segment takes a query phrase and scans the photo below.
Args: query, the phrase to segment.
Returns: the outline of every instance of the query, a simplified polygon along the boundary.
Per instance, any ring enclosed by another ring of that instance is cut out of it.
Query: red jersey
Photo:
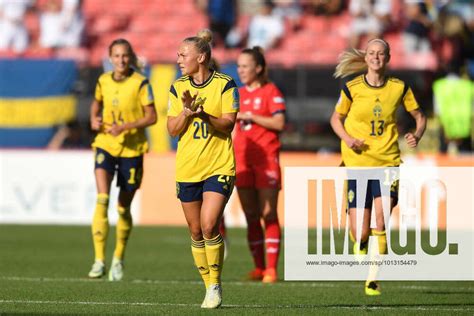
[[[247,160],[249,157],[258,159],[262,159],[262,150],[269,155],[279,153],[280,146],[279,135],[277,131],[267,129],[255,123],[239,121],[236,131],[234,141],[234,148],[238,160],[243,159]],[[273,83],[268,83],[254,90],[249,90],[246,86],[239,88],[240,100],[240,113],[250,112],[253,114],[270,117],[275,114],[285,112],[285,101],[281,92]]]

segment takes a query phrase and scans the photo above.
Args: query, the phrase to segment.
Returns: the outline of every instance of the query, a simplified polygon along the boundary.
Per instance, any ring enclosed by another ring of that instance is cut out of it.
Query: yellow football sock
[[[380,231],[373,229],[371,231],[371,235],[377,237],[379,252],[379,254],[387,254],[387,244],[386,231]]]
[[[211,239],[205,239],[205,248],[209,270],[209,284],[220,284],[221,280],[221,276],[223,265],[224,256],[224,252],[225,248],[223,239],[220,234],[215,237]]]
[[[377,237],[377,241],[379,250],[378,253],[374,250],[371,250],[371,260],[381,260],[380,255],[388,254],[387,253],[387,242],[385,229],[384,231],[378,231],[374,229],[371,230],[371,235]],[[371,265],[369,269],[369,274],[366,283],[367,286],[371,281],[373,281],[377,280],[378,270],[379,272],[379,267],[376,265]],[[374,249],[376,248],[371,248]]]
[[[209,285],[209,268],[207,259],[206,254],[205,244],[204,240],[196,241],[191,238],[191,249],[195,264],[204,282],[204,284],[206,288],[207,289]]]
[[[352,232],[349,228],[349,235],[350,239],[354,244],[356,241],[356,240],[352,233]]]
[[[354,244],[354,249],[356,249],[359,251],[354,250],[354,253],[357,254],[358,252],[362,252],[363,255],[364,253],[363,249],[362,250],[361,247],[362,244],[362,248],[364,248],[364,250],[367,246],[366,244],[368,240],[361,240],[361,242],[359,243],[357,243],[356,239],[353,235],[351,230],[349,230],[349,235],[350,239]]]
[[[123,260],[126,245],[132,229],[132,218],[130,210],[130,207],[125,207],[119,206],[118,209],[119,217],[117,222],[116,231],[116,245],[114,253],[114,258],[121,260]]]
[[[92,234],[95,253],[95,260],[105,261],[105,249],[108,232],[109,227],[108,222],[107,212],[109,199],[109,194],[99,193],[97,197],[96,205],[92,225]]]

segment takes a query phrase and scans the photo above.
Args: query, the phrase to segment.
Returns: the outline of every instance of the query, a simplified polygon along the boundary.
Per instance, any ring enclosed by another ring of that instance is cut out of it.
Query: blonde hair
[[[333,75],[336,78],[343,78],[356,73],[365,71],[368,69],[367,65],[365,61],[365,51],[356,49],[352,49],[344,52],[339,56],[339,62],[336,67],[335,71]]]
[[[211,43],[213,38],[212,33],[209,29],[203,29],[198,32],[196,36],[185,38],[183,42],[190,43],[192,43],[196,48],[199,52],[205,54],[205,64],[208,66],[211,60]]]
[[[333,75],[336,78],[343,78],[356,73],[363,72],[367,71],[368,67],[365,61],[366,50],[353,49],[343,52],[339,57],[339,62],[336,67],[335,71]],[[368,41],[367,46],[374,42],[380,43],[385,47],[385,51],[388,56],[390,56],[390,47],[388,43],[384,40],[379,38],[375,38]]]
[[[137,56],[130,42],[125,39],[121,38],[114,40],[109,46],[109,57],[112,53],[112,50],[115,45],[122,45],[126,46],[128,51],[130,55],[130,63],[132,68],[141,73],[143,73],[145,67],[145,63],[137,57]]]

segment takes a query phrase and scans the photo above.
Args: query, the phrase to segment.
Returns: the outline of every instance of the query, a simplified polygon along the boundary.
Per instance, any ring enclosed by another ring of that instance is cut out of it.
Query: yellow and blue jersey
[[[396,120],[396,112],[399,105],[403,104],[405,110],[409,112],[420,108],[410,87],[402,81],[396,78],[388,78],[382,87],[370,87],[363,74],[344,84],[339,100],[335,108],[336,112],[346,117],[344,124],[346,132],[352,137],[365,140],[365,148],[359,152],[354,151],[341,140],[341,152],[344,166],[397,166],[401,163]]]
[[[102,104],[102,127],[95,139],[92,145],[93,148],[101,148],[105,150],[115,157],[137,157],[149,150],[144,128],[126,130],[116,137],[104,131],[113,124],[121,124],[133,122],[144,117],[144,107],[154,103],[154,99],[152,90],[147,78],[137,72],[133,72],[129,77],[121,81],[117,81],[113,79],[112,72],[108,72],[101,75],[96,86],[95,95],[95,99]]]
[[[176,182],[199,182],[215,175],[235,176],[235,160],[231,134],[218,131],[211,125],[198,117],[193,117],[186,127],[179,136],[176,158]],[[202,105],[204,112],[217,118],[226,113],[235,113],[239,111],[239,95],[237,87],[233,79],[227,75],[214,71],[209,78],[201,85],[195,84],[190,76],[184,76],[175,81],[170,89],[168,116],[176,117],[182,112],[183,108],[181,97],[184,91],[189,90],[192,96],[197,95],[196,102]]]

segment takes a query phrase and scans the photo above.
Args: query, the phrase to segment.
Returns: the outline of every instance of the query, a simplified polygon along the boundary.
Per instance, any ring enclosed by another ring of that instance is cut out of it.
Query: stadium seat
[[[102,34],[125,29],[128,23],[128,19],[127,16],[121,15],[120,16],[116,15],[106,14],[108,15],[100,15],[95,18],[90,26],[87,31],[93,34]]]
[[[16,58],[20,55],[12,50],[0,50],[0,59],[9,59]]]
[[[86,65],[89,59],[90,54],[88,50],[84,48],[74,47],[64,47],[66,48],[61,48],[55,51],[56,58],[63,59],[70,59],[74,60],[77,64],[82,65]]]
[[[128,29],[129,31],[142,33],[153,32],[157,32],[160,28],[161,22],[159,18],[159,17],[152,15],[145,14],[141,14],[141,15],[134,16],[130,22]]]
[[[54,55],[53,51],[51,48],[47,48],[36,46],[32,46],[27,49],[22,55],[23,58],[39,59],[43,59],[52,58]]]

